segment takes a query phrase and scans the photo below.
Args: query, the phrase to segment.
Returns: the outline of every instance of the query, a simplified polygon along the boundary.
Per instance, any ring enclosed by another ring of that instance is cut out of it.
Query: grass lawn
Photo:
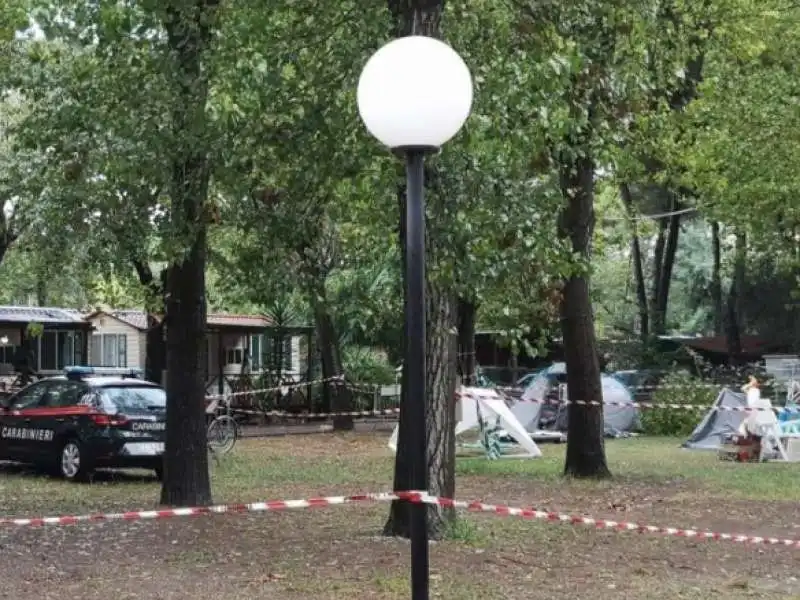
[[[408,542],[379,537],[389,505],[359,505],[260,515],[232,515],[147,522],[100,523],[58,528],[0,529],[3,583],[0,598],[168,598],[183,599],[408,598]],[[432,596],[457,600],[514,598],[549,599],[595,598],[696,599],[800,598],[800,549],[760,547],[613,532],[465,513],[448,540],[432,545]],[[708,528],[717,531],[800,538],[800,465],[720,463],[713,453],[680,451],[677,440],[639,439],[608,442],[608,457],[615,479],[604,482],[564,481],[560,476],[565,446],[543,446],[544,459],[487,461],[483,458],[461,458],[458,463],[458,497],[668,526]],[[246,440],[212,472],[216,502],[240,502],[388,490],[391,480],[392,457],[386,446],[387,434],[360,433],[344,435],[323,434]],[[1,513],[16,516],[67,514],[155,507],[159,484],[148,474],[127,473],[101,474],[92,485],[71,484],[7,465],[0,472]]]

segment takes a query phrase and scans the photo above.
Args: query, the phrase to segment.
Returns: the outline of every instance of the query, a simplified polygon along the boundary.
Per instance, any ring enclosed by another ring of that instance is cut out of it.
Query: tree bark
[[[740,229],[736,233],[734,267],[734,272],[729,291],[727,302],[727,344],[730,364],[735,365],[740,363],[742,358],[742,350],[741,333],[743,325],[743,317],[740,302],[746,274],[746,258],[747,248],[746,235]]]
[[[658,221],[658,231],[653,254],[651,292],[649,302],[649,313],[652,317],[651,330],[653,335],[658,335],[658,328],[656,322],[658,318],[656,314],[660,295],[661,295],[660,286],[662,282],[661,270],[664,262],[664,258],[668,228],[668,224],[666,220],[662,219]]]
[[[398,425],[398,436],[394,467],[393,487],[394,491],[408,491],[411,486],[411,466],[408,454],[409,442],[410,422],[407,412],[409,406],[408,397],[408,370],[404,367],[401,372],[401,388]],[[396,536],[410,539],[410,504],[406,502],[394,501],[391,505],[389,515],[383,531],[384,536]],[[398,242],[400,248],[401,264],[401,271],[405,276],[407,263],[405,250],[406,236],[406,194],[405,183],[400,183],[397,189],[397,196],[399,213]],[[407,355],[406,351],[408,340],[404,334],[401,339],[401,350],[403,358]],[[407,285],[402,285],[404,305],[408,302]]]
[[[668,222],[666,242],[661,265],[658,273],[659,279],[655,301],[655,309],[653,313],[653,335],[662,335],[666,334],[668,303],[674,265],[677,252],[680,229],[680,215],[671,215]],[[671,204],[671,211],[678,211],[680,204],[674,200]]]
[[[643,263],[643,259],[637,225],[636,218],[633,212],[633,201],[629,186],[626,182],[620,185],[621,196],[629,217],[632,229],[631,250],[636,289],[637,304],[639,315],[639,332],[642,342],[647,343],[650,335],[649,320],[649,312]]]
[[[428,398],[426,402],[427,442],[427,459],[429,483],[429,491],[435,495],[451,499],[455,494],[455,411],[457,380],[458,347],[457,338],[453,333],[457,323],[457,304],[455,294],[445,286],[439,285],[429,280],[426,284],[426,381]],[[407,491],[410,472],[407,455],[408,439],[408,428],[403,421],[399,426],[397,452],[395,462],[394,490]],[[405,502],[394,502],[383,534],[408,538],[410,534],[409,504]],[[428,512],[429,539],[442,539],[457,515],[451,509],[430,506]],[[402,382],[405,390],[406,372],[404,368]],[[403,417],[402,408],[405,397],[401,399],[401,421]]]
[[[455,411],[457,380],[458,348],[457,337],[454,333],[457,322],[457,305],[455,293],[445,285],[439,285],[430,280],[426,282],[426,349],[427,419],[427,452],[429,491],[435,496],[450,498],[455,497]],[[455,520],[455,510],[441,507],[430,507],[428,514],[429,535],[431,539],[443,539],[448,529],[448,525]]]
[[[147,315],[147,329],[145,337],[146,354],[145,361],[145,379],[154,383],[161,384],[166,368],[166,361],[167,354],[165,340],[165,329],[163,319],[159,320],[157,316],[149,313]]]
[[[712,231],[712,251],[713,257],[711,290],[713,309],[714,335],[719,336],[724,334],[724,327],[725,317],[723,305],[722,280],[721,277],[721,252],[720,229],[719,222],[713,221],[711,225]]]
[[[568,425],[567,448],[564,474],[568,476],[602,478],[611,476],[605,456],[604,439],[603,399],[588,273],[582,269],[570,276],[565,282],[562,294],[561,317],[569,399],[599,403],[592,406],[570,404],[568,410]],[[587,264],[590,259],[591,242],[594,225],[594,176],[595,164],[587,144],[581,151],[572,147],[576,159],[560,162],[560,185],[566,204],[559,218],[559,237],[570,239],[573,252]]]
[[[311,295],[318,344],[320,352],[323,379],[329,379],[342,376],[343,372],[339,342],[332,317],[328,307],[323,283],[318,285]],[[323,400],[325,407],[325,412],[343,413],[351,410],[349,390],[338,382],[327,382],[323,384]],[[333,428],[337,431],[354,430],[354,422],[352,416],[334,416],[333,423]]]
[[[36,277],[36,300],[38,306],[47,306],[48,302],[47,285],[45,277],[42,273],[38,273]]]
[[[184,244],[185,252],[171,263],[166,283],[167,409],[166,441],[161,502],[168,505],[206,505],[211,503],[205,412],[204,406],[205,388],[203,361],[206,339],[206,313],[205,280],[207,229],[206,210],[210,172],[206,142],[207,128],[206,104],[209,92],[205,56],[211,45],[213,24],[216,18],[217,0],[197,0],[191,4],[177,2],[166,7],[165,25],[172,69],[169,75],[174,84],[175,96],[172,117],[172,129],[175,140],[171,164],[170,192],[171,198],[171,222],[174,233]]]
[[[162,384],[163,373],[166,368],[166,352],[164,318],[160,319],[154,314],[152,306],[145,306],[147,328],[145,336],[145,379],[155,383]],[[157,282],[149,265],[146,261],[135,258],[132,261],[140,283],[148,292],[151,298],[160,300],[162,314],[163,313],[166,300],[167,269],[162,269]]]
[[[458,301],[458,370],[463,386],[475,386],[477,379],[476,370],[477,366],[475,342],[475,327],[477,307],[474,301],[460,297]]]
[[[426,271],[426,379],[427,451],[429,491],[452,497],[455,491],[455,397],[457,374],[457,338],[451,333],[457,322],[456,294],[432,282],[431,271]],[[440,37],[440,24],[443,8],[443,0],[387,0],[396,38],[414,34]],[[409,427],[413,427],[405,412],[408,402],[420,399],[408,399],[405,392],[407,388],[406,369],[403,369],[402,391],[397,450],[395,461],[394,489],[398,491],[408,490],[410,485],[410,470],[407,456]],[[410,505],[406,502],[393,502],[383,534],[405,537],[410,537]],[[455,512],[428,506],[429,537],[434,539],[443,535],[447,522],[455,520]],[[406,193],[404,184],[398,187],[399,221],[399,240],[403,257],[405,246],[405,209]],[[436,240],[426,236],[428,242],[427,257],[436,256],[432,250]],[[428,167],[425,171],[427,189],[433,169]]]

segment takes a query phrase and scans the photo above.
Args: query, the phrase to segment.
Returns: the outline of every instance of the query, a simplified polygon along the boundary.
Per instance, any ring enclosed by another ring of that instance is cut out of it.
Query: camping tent
[[[567,431],[568,407],[564,404],[558,405],[544,404],[552,390],[560,390],[556,400],[562,401],[568,398],[566,387],[558,388],[566,379],[565,363],[555,363],[550,367],[540,372],[533,379],[523,394],[521,400],[514,405],[511,410],[528,431],[536,431],[542,426],[548,426],[553,429]],[[602,374],[601,378],[604,412],[605,434],[615,436],[632,431],[639,426],[638,410],[633,404],[635,400],[632,392],[620,381],[612,375]]]
[[[456,408],[457,420],[455,436],[472,429],[479,429],[482,421],[492,424],[498,419],[506,434],[510,437],[524,450],[526,454],[517,454],[508,456],[541,457],[541,451],[508,407],[505,402],[495,390],[469,387],[462,387],[459,393]],[[398,427],[395,427],[388,445],[395,452],[397,447]]]
[[[724,387],[720,392],[711,409],[703,418],[683,445],[684,448],[714,450],[719,449],[725,436],[736,433],[740,426],[747,416],[747,412],[732,410],[717,410],[718,407],[743,408],[747,406],[746,394],[735,392]]]

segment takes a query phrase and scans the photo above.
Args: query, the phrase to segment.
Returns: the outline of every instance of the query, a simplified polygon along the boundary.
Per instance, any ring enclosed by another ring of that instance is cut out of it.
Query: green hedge
[[[700,405],[706,407],[710,407],[716,399],[719,392],[712,384],[684,374],[670,375],[663,379],[648,401],[655,404],[660,403],[687,405]],[[709,409],[650,408],[640,410],[642,430],[646,435],[663,436],[685,436],[689,435]]]

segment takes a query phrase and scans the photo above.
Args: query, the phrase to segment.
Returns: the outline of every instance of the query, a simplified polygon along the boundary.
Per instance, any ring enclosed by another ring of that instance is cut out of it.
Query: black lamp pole
[[[410,482],[412,491],[428,491],[427,454],[426,397],[425,365],[426,361],[425,288],[425,220],[424,197],[424,158],[427,148],[406,148],[406,159],[407,185],[406,201],[405,282],[406,289],[405,320],[406,352],[404,368],[408,369],[406,380],[408,387],[404,398],[409,405],[406,414],[407,439],[409,444]],[[411,567],[412,600],[429,600],[429,556],[427,514],[427,504],[413,502],[410,507]]]

